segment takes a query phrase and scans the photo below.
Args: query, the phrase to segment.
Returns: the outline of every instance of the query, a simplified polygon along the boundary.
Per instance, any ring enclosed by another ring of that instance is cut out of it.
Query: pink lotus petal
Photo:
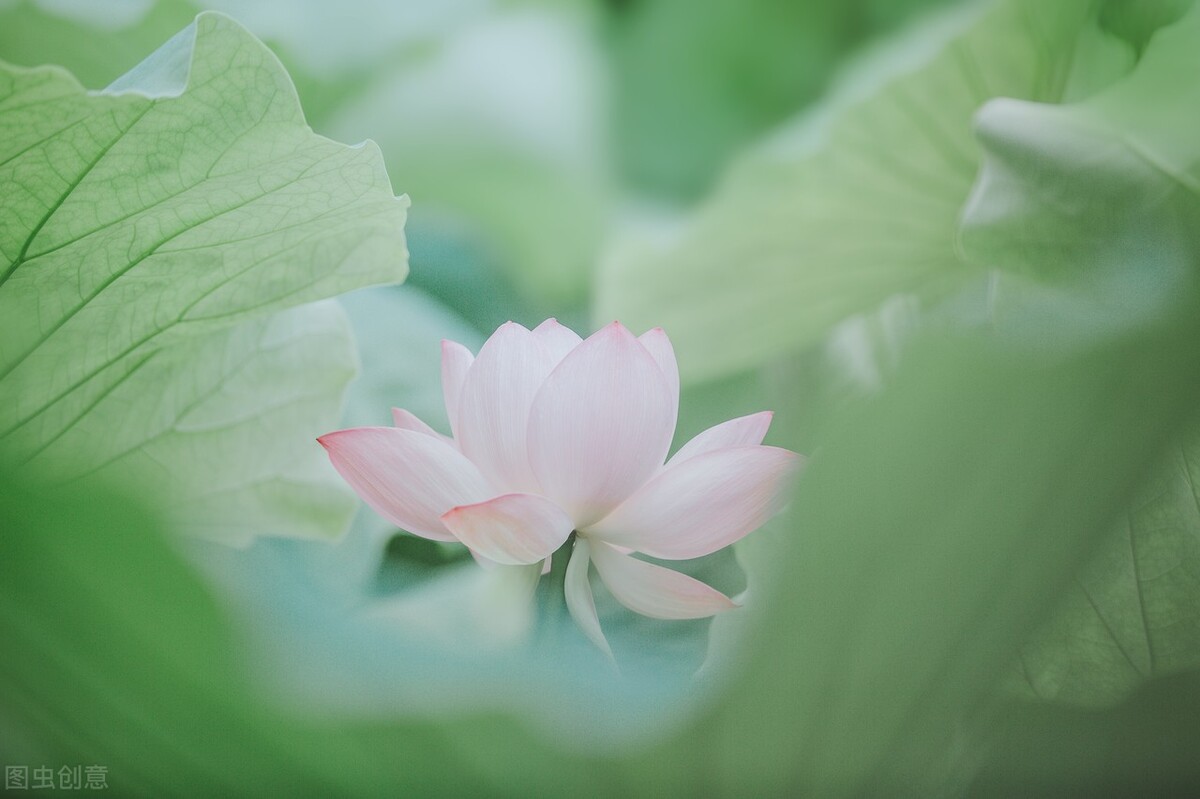
[[[540,572],[540,576],[544,576],[550,572],[552,568],[552,557],[547,557],[543,562],[542,567]]]
[[[577,538],[572,551],[565,575],[564,590],[566,604],[572,618],[589,639],[609,657],[613,657],[610,647],[600,626],[589,581],[589,546],[587,541],[581,538]]]
[[[543,493],[564,508],[580,526],[597,521],[644,483],[663,462],[673,434],[674,404],[668,383],[656,361],[629,331],[615,322],[592,335],[568,354],[547,378],[534,399],[529,418],[529,459]]]
[[[677,451],[668,462],[667,466],[676,465],[694,456],[715,450],[760,444],[767,433],[773,417],[773,412],[766,411],[733,419],[710,428],[698,434]]]
[[[344,430],[324,435],[317,440],[326,449],[335,468],[362,499],[382,516],[403,529],[426,538],[445,541],[456,540],[439,519],[441,515],[454,506],[477,502],[489,496],[490,488],[476,467],[456,450],[439,438],[411,430],[386,427],[370,427]]]
[[[444,437],[409,411],[398,408],[392,408],[392,415],[394,427],[423,433],[440,438]]]
[[[657,363],[665,378],[672,397],[672,409],[671,427],[673,432],[676,425],[680,391],[680,383],[678,367],[672,344],[662,328],[654,328],[641,335],[638,340]]]
[[[563,510],[545,498],[534,494],[506,494],[479,503],[455,507],[442,515],[441,520],[454,535],[474,552],[497,563],[508,565],[525,565],[544,560],[566,541],[574,526],[572,521]]]
[[[721,592],[687,575],[622,554],[601,542],[595,542],[590,554],[602,579],[616,599],[631,610],[650,617],[662,619],[685,619],[704,618],[738,606]]]
[[[689,559],[709,554],[738,540],[764,523],[783,505],[788,484],[800,463],[799,456],[787,450],[764,445],[723,449],[701,454],[666,468],[601,521],[581,531],[615,545],[628,546],[652,556],[667,559]]]
[[[510,322],[501,326],[483,345],[470,370],[462,391],[456,437],[463,453],[475,463],[497,491],[517,493],[537,492],[539,486],[531,473],[527,451],[527,428],[532,400],[556,363],[551,354],[532,333],[520,325]]]
[[[458,420],[462,389],[474,359],[474,357],[465,346],[449,340],[443,340],[441,369],[443,393],[447,416],[453,436],[458,437]]]
[[[558,323],[556,319],[550,317],[531,331],[552,355],[556,364],[562,360],[569,352],[582,342],[580,336],[570,329]]]

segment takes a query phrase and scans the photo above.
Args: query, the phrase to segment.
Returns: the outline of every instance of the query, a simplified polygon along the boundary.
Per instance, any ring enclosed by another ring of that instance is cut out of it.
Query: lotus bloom
[[[672,345],[660,328],[638,337],[616,322],[583,339],[551,318],[532,331],[511,322],[499,327],[474,357],[464,346],[445,340],[442,350],[442,382],[452,437],[439,434],[406,410],[393,410],[395,426],[341,430],[319,438],[337,470],[367,504],[398,527],[428,539],[462,542],[482,561],[508,565],[533,565],[547,560],[575,534],[565,578],[565,601],[575,621],[596,645],[609,652],[598,622],[589,581],[590,564],[618,601],[637,613],[664,619],[702,618],[736,606],[727,596],[688,576],[634,557],[634,552],[665,560],[694,559],[725,547],[757,528],[777,510],[788,479],[799,463],[796,453],[761,444],[772,418],[769,411],[734,419],[700,433],[666,461],[678,417],[679,377]]]

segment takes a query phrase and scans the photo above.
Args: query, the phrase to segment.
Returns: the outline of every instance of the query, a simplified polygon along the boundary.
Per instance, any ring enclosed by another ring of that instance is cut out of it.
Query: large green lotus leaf
[[[356,352],[343,313],[335,302],[325,301],[290,309],[155,351],[125,379],[115,384],[68,429],[39,449],[31,464],[51,463],[60,480],[95,474],[114,482],[135,474],[146,489],[169,501],[180,531],[230,543],[244,543],[257,534],[324,538],[342,531],[355,503],[314,450],[314,439],[337,425],[345,387],[355,375]]]
[[[1002,261],[1007,268],[1059,279],[1074,269],[1120,273],[1135,297],[1146,292],[1136,286],[1158,279],[1166,264],[1196,256],[1195,228],[1200,221],[1200,86],[1195,77],[1200,71],[1200,12],[1194,10],[1176,24],[1157,32],[1134,74],[1082,103],[1055,108],[1000,101],[983,110],[978,125],[990,148],[976,196],[964,220],[963,243],[968,256]],[[1200,666],[1200,512],[1197,505],[1197,443],[1194,433],[1181,438],[1119,521],[1095,560],[1081,571],[1060,612],[1025,651],[1014,673],[1013,687],[1032,696],[1089,704],[1113,701],[1149,676]],[[1082,213],[1097,195],[1110,198],[1094,224],[1084,224]],[[1027,250],[1004,246],[1017,229],[1033,246]],[[1061,257],[1077,250],[1092,253],[1086,260]],[[1052,270],[1030,253],[1049,253]]]
[[[233,22],[217,14],[206,14],[104,92],[85,92],[69,75],[55,68],[26,69],[4,66],[0,74],[0,183],[7,197],[0,218],[0,312],[5,334],[0,342],[0,432],[6,458],[66,479],[99,469],[132,467],[156,484],[167,480],[191,527],[221,538],[242,539],[259,532],[333,536],[343,528],[351,507],[310,437],[336,424],[341,393],[354,371],[347,329],[333,306],[269,320],[270,314],[367,284],[401,280],[407,271],[403,227],[407,199],[393,197],[378,151],[371,144],[348,147],[314,135],[306,125],[287,76],[270,52]]]
[[[832,324],[855,312],[870,309],[897,291],[944,292],[949,281],[978,273],[962,262],[956,243],[957,222],[980,165],[979,149],[972,133],[971,118],[983,103],[996,95],[1056,103],[1069,93],[1085,92],[1129,66],[1132,48],[1100,31],[1082,0],[1057,3],[1002,0],[940,17],[861,63],[829,104],[800,118],[738,163],[707,202],[664,240],[635,239],[622,243],[604,263],[597,283],[596,318],[621,318],[635,327],[661,325],[673,335],[685,380],[696,381],[744,370],[821,339]]]

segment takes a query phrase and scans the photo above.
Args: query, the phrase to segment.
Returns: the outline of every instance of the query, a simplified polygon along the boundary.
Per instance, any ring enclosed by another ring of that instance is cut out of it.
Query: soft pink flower
[[[673,349],[664,331],[656,328],[637,338],[615,321],[585,340],[551,318],[532,331],[510,322],[498,328],[475,357],[457,342],[442,342],[442,381],[452,437],[440,435],[407,411],[394,410],[394,427],[344,429],[319,438],[337,469],[364,501],[395,525],[427,539],[462,542],[482,561],[513,565],[541,563],[577,532],[565,579],[566,604],[578,624],[599,647],[608,651],[596,614],[588,578],[590,563],[618,601],[640,614],[663,619],[702,618],[736,606],[728,597],[687,575],[632,557],[633,551],[666,560],[693,559],[725,547],[754,530],[776,512],[800,458],[793,452],[760,444],[772,419],[769,411],[735,419],[701,432],[666,461],[676,424],[680,383]]]

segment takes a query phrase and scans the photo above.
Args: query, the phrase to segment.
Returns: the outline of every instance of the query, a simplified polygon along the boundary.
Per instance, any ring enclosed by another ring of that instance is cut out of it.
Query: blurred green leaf
[[[446,339],[458,342],[476,353],[485,338],[456,314],[411,284],[401,287],[374,287],[345,295],[338,300],[349,316],[362,362],[361,373],[349,388],[342,427],[392,425],[391,407],[400,407],[411,412],[436,429],[449,434],[441,381],[441,342]]]
[[[819,340],[833,324],[900,291],[921,291],[936,297],[953,289],[954,281],[979,274],[963,263],[955,244],[958,219],[979,167],[979,148],[972,135],[971,117],[987,99],[1000,96],[1058,103],[1070,86],[1077,48],[1095,54],[1085,65],[1109,78],[1132,60],[1130,47],[1098,30],[1085,0],[1047,4],[1028,0],[1004,0],[957,10],[923,26],[857,66],[828,105],[799,118],[740,162],[709,200],[667,242],[630,242],[603,264],[597,285],[596,319],[621,318],[636,328],[659,324],[672,333],[685,381],[707,379],[746,369]]]
[[[1143,490],[1092,561],[1080,573],[1058,612],[1023,651],[1008,681],[1009,689],[1020,695],[1085,705],[1109,704],[1153,677],[1200,667],[1200,510],[1197,505],[1197,481],[1200,477],[1200,445],[1194,439],[1172,451],[1168,466],[1156,468],[1152,483]]]
[[[1200,71],[1200,10],[1194,9],[1179,22],[1157,33],[1135,71],[1126,79],[1078,104],[1056,107],[999,101],[982,110],[977,124],[988,151],[977,192],[964,217],[962,243],[968,257],[1059,282],[1076,270],[1112,275],[1128,287],[1127,298],[1156,295],[1200,249],[1195,231],[1200,218],[1200,85],[1194,78]],[[1166,461],[1153,467],[1145,486],[1109,535],[1103,548],[1078,578],[1062,609],[1023,654],[1011,685],[1035,696],[1091,705],[1114,701],[1148,677],[1200,666],[1200,508],[1197,504],[1197,444],[1194,434],[1181,435]],[[1004,245],[1018,234],[1029,245],[1023,249]],[[1107,198],[1096,216],[1087,214],[1097,197]],[[1114,306],[1111,317],[1119,318],[1124,309]]]
[[[19,65],[31,67],[53,64],[63,67],[89,88],[103,87],[122,75],[190,22],[199,9],[187,0],[129,0],[114,8],[111,3],[82,2],[71,4],[41,0],[13,0],[0,3],[0,59]]]
[[[431,729],[396,724],[351,732],[347,727],[293,716],[268,703],[268,693],[252,684],[243,656],[242,641],[226,616],[227,598],[218,600],[162,534],[162,522],[126,496],[88,483],[70,492],[52,491],[5,472],[0,491],[0,633],[7,645],[0,659],[0,718],[6,733],[0,748],[5,764],[105,766],[109,790],[120,796],[384,795],[395,784],[418,790],[435,779],[450,792],[472,794],[486,786],[470,769],[446,774],[444,741]]]
[[[561,321],[574,329],[583,329],[583,325],[570,325],[570,309],[556,306],[552,313],[522,294],[505,270],[503,254],[494,248],[487,233],[468,217],[434,210],[427,213],[419,207],[413,209],[406,228],[411,250],[411,285],[419,288],[481,332],[489,333],[507,321],[516,321],[532,328],[549,316],[557,314]]]
[[[462,228],[485,241],[484,255],[533,303],[550,309],[546,317],[585,300],[590,284],[590,270],[608,220],[611,185],[604,138],[603,63],[592,40],[586,15],[560,9],[525,9],[488,15],[373,76],[328,117],[324,129],[339,139],[351,141],[370,135],[381,144],[390,172],[415,199],[436,234]],[[484,286],[461,287],[470,304]],[[456,297],[443,296],[454,308]]]
[[[783,3],[772,0],[717,1],[699,5],[681,0],[644,0],[619,4],[610,28],[615,74],[615,126],[621,166],[634,185],[649,193],[687,199],[701,192],[741,148],[818,96],[844,57],[870,36],[895,27],[919,10],[941,4],[940,0],[848,0],[836,3]]]
[[[1180,19],[1189,8],[1194,4],[1194,0],[1108,0],[1101,9],[1101,21],[1105,28],[1129,41],[1140,51],[1144,49],[1155,31]]]
[[[0,78],[0,184],[9,199],[0,213],[0,320],[0,378],[5,390],[0,425],[6,460],[27,464],[63,480],[100,469],[136,475],[169,492],[191,531],[236,541],[264,532],[329,536],[343,530],[352,505],[310,438],[336,424],[341,391],[354,373],[348,332],[336,306],[297,310],[273,320],[267,314],[371,283],[401,280],[407,271],[403,229],[406,200],[394,198],[377,151],[372,146],[346,147],[316,136],[305,125],[288,78],[272,55],[245,31],[221,15],[205,14],[105,92],[87,94],[69,75],[55,68],[27,69],[4,66]]]
[[[990,752],[967,793],[974,799],[1021,796],[1033,799],[1069,796],[1116,796],[1193,797],[1200,782],[1200,727],[1195,722],[1200,713],[1200,673],[1192,673],[1154,680],[1119,706],[1102,712],[1013,702],[990,719]]]

